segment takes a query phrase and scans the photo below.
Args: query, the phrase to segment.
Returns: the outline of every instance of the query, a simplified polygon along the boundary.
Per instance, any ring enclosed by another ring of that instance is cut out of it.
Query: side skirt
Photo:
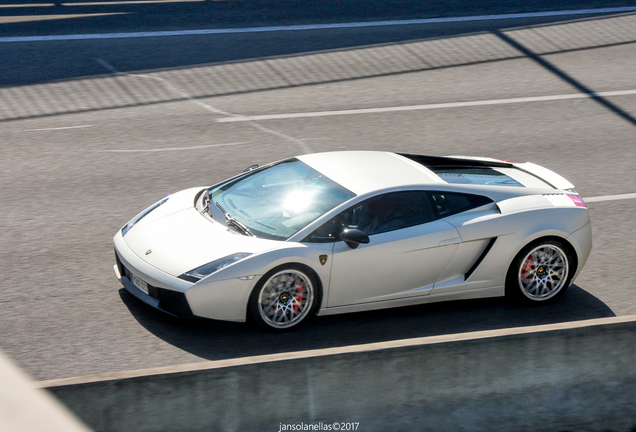
[[[357,312],[408,306],[454,300],[459,300],[480,298],[499,297],[504,296],[504,286],[483,288],[451,293],[445,293],[436,295],[432,293],[426,296],[411,298],[360,304],[334,307],[321,309],[317,315],[320,316],[333,315],[343,313]]]

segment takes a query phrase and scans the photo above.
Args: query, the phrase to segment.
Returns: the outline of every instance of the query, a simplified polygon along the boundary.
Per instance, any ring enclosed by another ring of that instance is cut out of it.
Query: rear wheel
[[[534,304],[550,302],[555,300],[563,294],[569,285],[574,273],[574,261],[569,248],[564,242],[554,239],[543,239],[527,245],[514,259],[509,269],[506,282],[506,295],[510,298],[521,302]]]
[[[290,265],[285,267],[276,269],[263,276],[252,292],[249,304],[252,317],[257,324],[263,328],[272,331],[283,331],[299,326],[315,313],[320,295],[320,291],[316,280],[311,271],[297,265]]]

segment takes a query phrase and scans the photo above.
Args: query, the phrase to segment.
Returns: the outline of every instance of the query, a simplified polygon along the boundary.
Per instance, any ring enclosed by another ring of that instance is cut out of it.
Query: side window
[[[371,198],[353,207],[346,210],[338,216],[322,226],[304,240],[311,242],[327,242],[336,241],[340,232],[347,228],[360,230],[369,235],[383,233],[429,222],[436,218],[436,214],[428,194],[422,191],[406,191],[387,194]]]
[[[442,218],[488,204],[493,202],[491,199],[484,196],[449,192],[430,192],[431,199],[435,206],[438,216]]]
[[[303,242],[320,243],[328,243],[337,241],[339,233],[343,230],[342,226],[340,223],[340,216],[335,217],[337,218],[332,219],[317,229],[312,233],[302,240]]]

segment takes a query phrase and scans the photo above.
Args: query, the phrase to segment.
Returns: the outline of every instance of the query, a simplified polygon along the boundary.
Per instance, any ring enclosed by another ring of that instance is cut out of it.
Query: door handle
[[[443,240],[439,242],[439,246],[443,246],[455,244],[462,242],[460,237],[455,237],[457,238],[454,238]]]

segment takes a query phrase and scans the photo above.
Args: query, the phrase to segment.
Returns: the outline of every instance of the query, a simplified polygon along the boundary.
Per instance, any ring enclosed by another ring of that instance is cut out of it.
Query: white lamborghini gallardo
[[[590,218],[585,203],[566,179],[547,169],[531,163],[514,163],[488,158],[442,157],[363,151],[310,154],[248,169],[244,173],[213,186],[188,189],[162,199],[133,218],[115,235],[116,275],[126,289],[141,301],[170,314],[241,322],[251,320],[270,331],[293,329],[314,315],[325,315],[458,299],[505,296],[521,302],[542,303],[553,301],[564,292],[585,265],[592,246]]]

